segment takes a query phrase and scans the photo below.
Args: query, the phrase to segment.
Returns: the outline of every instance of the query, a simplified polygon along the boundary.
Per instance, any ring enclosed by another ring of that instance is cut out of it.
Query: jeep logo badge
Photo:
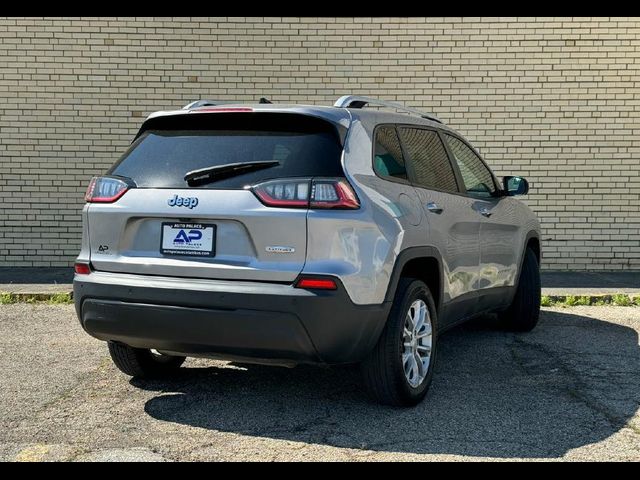
[[[168,205],[171,207],[186,207],[192,209],[196,207],[199,203],[198,198],[194,197],[180,197],[177,195],[175,195],[167,201]]]

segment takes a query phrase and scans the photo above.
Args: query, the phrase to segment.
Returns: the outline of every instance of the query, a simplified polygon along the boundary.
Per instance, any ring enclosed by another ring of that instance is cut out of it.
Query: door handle
[[[492,216],[492,212],[489,209],[485,208],[481,208],[479,211],[480,214],[488,218]]]
[[[438,214],[442,214],[444,210],[444,209],[439,206],[435,203],[433,202],[431,202],[427,204],[427,210],[432,213]]]

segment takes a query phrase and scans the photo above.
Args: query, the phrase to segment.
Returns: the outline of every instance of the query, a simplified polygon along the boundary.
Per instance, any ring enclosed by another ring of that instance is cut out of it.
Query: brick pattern
[[[296,18],[89,18],[0,18],[0,253],[0,266],[67,266],[79,250],[81,195],[90,176],[104,171],[126,147],[144,116],[155,110],[173,108],[202,97],[251,100],[266,96],[277,102],[331,103],[343,93],[367,94],[430,110],[471,139],[498,174],[519,173],[530,178],[533,190],[527,201],[540,216],[544,229],[546,269],[604,270],[640,269],[640,21],[624,18],[370,18],[366,19]]]

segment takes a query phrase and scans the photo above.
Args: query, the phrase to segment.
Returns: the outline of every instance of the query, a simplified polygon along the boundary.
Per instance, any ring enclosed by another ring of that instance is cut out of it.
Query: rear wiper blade
[[[256,161],[254,162],[236,163],[214,166],[188,172],[183,178],[189,186],[199,186],[251,172],[280,165],[279,161]]]

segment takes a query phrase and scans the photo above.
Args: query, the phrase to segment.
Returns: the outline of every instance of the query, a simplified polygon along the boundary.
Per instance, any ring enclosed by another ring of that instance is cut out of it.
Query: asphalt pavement
[[[71,305],[0,305],[0,460],[129,460],[154,461],[205,460],[577,460],[640,460],[640,307],[584,307],[544,310],[538,329],[529,335],[500,332],[489,318],[443,334],[433,384],[425,402],[413,409],[386,408],[370,402],[361,391],[357,369],[301,367],[294,369],[238,365],[201,359],[188,360],[178,377],[162,381],[132,381],[112,366],[104,344],[83,334]]]

